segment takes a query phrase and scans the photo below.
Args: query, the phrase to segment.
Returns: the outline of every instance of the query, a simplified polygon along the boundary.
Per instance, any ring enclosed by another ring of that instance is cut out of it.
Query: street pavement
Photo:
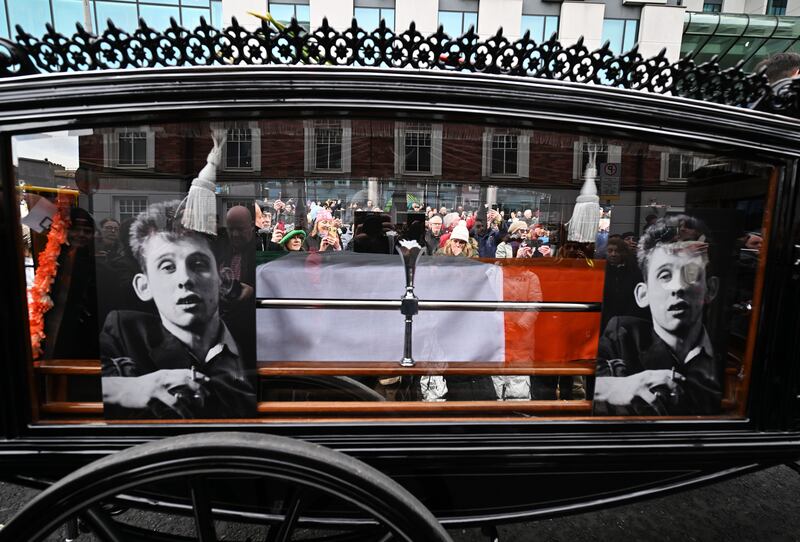
[[[672,542],[715,541],[735,542],[742,541],[775,542],[800,541],[800,475],[786,466],[778,466],[763,471],[673,495],[617,507],[565,517],[499,526],[500,541],[537,541],[558,542],[611,541],[630,542],[639,540]],[[9,484],[0,483],[0,523],[7,521],[9,517],[35,495],[36,491]],[[488,539],[477,529],[455,529],[450,532],[455,542],[484,542]],[[94,538],[84,534],[76,542],[91,542]]]

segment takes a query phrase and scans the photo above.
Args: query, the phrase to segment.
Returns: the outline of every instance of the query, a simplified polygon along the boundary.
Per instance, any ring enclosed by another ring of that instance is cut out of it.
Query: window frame
[[[767,0],[766,15],[781,16],[785,16],[788,5],[788,0]],[[784,5],[780,6],[775,6],[776,2],[780,2]]]
[[[391,7],[373,6],[369,6],[353,5],[353,18],[358,19],[356,15],[356,10],[360,9],[365,10],[378,10],[378,21],[387,21],[383,14],[384,11],[392,11],[392,24],[390,25],[387,23],[386,27],[391,31],[395,31],[396,23],[396,6]],[[374,29],[365,29],[359,20],[359,25],[366,30],[370,31]]]
[[[147,207],[150,203],[149,198],[145,195],[136,195],[132,194],[130,195],[122,195],[114,196],[113,201],[115,219],[121,223],[129,218],[135,218],[138,214],[147,209]],[[127,213],[123,218],[122,207],[122,203],[127,200],[134,201],[143,201],[145,205],[138,210],[132,213]]]
[[[622,145],[614,144],[605,139],[596,139],[584,136],[582,136],[573,143],[573,184],[580,184],[585,180],[584,175],[585,171],[584,162],[584,157],[587,152],[586,146],[589,144],[596,144],[600,146],[597,163],[598,171],[597,182],[600,179],[599,166],[601,162],[599,159],[601,153],[605,155],[606,163],[618,163],[622,166]]]
[[[528,130],[515,130],[488,128],[484,130],[482,138],[482,178],[486,179],[490,178],[501,179],[525,179],[529,178],[530,172],[530,144],[532,135],[532,131]],[[493,162],[494,141],[496,137],[512,135],[516,137],[516,173],[497,173],[493,171]]]
[[[443,9],[437,9],[437,28],[444,25],[440,22],[442,12],[443,13],[456,13],[461,15],[461,31],[456,35],[451,35],[452,38],[459,37],[468,31],[469,27],[465,27],[465,23],[464,19],[466,14],[474,14],[475,18],[474,31],[477,33],[479,21],[479,11]]]
[[[247,127],[235,126],[228,129],[225,144],[224,161],[222,165],[223,169],[227,171],[234,171],[238,170],[253,171],[253,135],[251,129]],[[230,161],[232,157],[230,153],[231,144],[236,143],[238,151],[236,154],[237,161],[240,165],[231,165]],[[241,165],[242,161],[243,149],[249,147],[249,165]],[[231,138],[236,135],[236,139]]]
[[[153,169],[155,166],[155,131],[149,126],[126,126],[113,128],[112,130],[103,132],[103,145],[104,167],[117,169],[142,170]],[[120,137],[127,133],[145,133],[145,160],[141,163],[124,163],[120,162]]]
[[[351,172],[352,127],[350,119],[312,119],[314,120],[303,120],[304,132],[304,169],[306,173],[347,173]],[[340,168],[321,168],[317,166],[317,129],[322,127],[322,122],[330,125],[333,123],[338,123],[341,131],[341,145]]]
[[[228,167],[228,145],[227,136],[225,143],[222,147],[222,153],[218,171],[234,173],[240,172],[245,173],[251,172],[256,173],[261,171],[261,132],[258,121],[251,121],[247,122],[227,122],[229,123],[211,122],[211,130],[223,130],[227,133],[233,129],[245,129],[250,131],[251,157],[251,167]]]
[[[397,122],[395,125],[395,134],[394,138],[395,144],[395,174],[403,176],[426,177],[434,177],[442,175],[442,124],[436,123]],[[406,133],[413,131],[418,131],[417,126],[426,125],[430,128],[431,142],[430,171],[408,171],[406,167]]]
[[[293,2],[282,1],[276,2],[267,1],[267,9],[270,14],[272,14],[272,5],[291,6],[293,11],[293,17],[297,20],[298,24],[308,32],[310,29],[311,20],[310,13],[310,2],[307,1]],[[297,14],[297,5],[302,6],[307,6],[309,9],[309,16],[308,20],[300,19]],[[284,21],[280,19],[275,19],[284,24],[289,25],[290,21]]]
[[[532,40],[537,43],[542,43],[550,39],[551,35],[547,35],[548,21],[555,20],[555,33],[558,34],[561,19],[560,15],[530,14],[523,13],[521,16],[520,27],[520,36],[524,35],[526,31],[530,30],[530,26],[525,26],[525,18],[537,17],[542,18],[542,31],[540,37],[531,35]]]
[[[621,55],[629,51],[638,43],[640,28],[640,20],[636,18],[608,17],[603,19],[603,28],[601,38],[601,45],[609,41],[609,50],[618,55]],[[623,21],[620,48],[620,50],[616,50],[615,45],[606,35],[605,24],[611,21]],[[628,22],[635,22],[634,36],[631,47],[625,47],[626,37],[628,33]]]
[[[665,150],[660,153],[660,166],[661,170],[660,175],[661,182],[664,184],[686,184],[688,180],[688,175],[684,171],[684,167],[688,167],[693,171],[708,163],[708,159],[703,155],[690,152],[673,152],[669,150]],[[681,161],[680,166],[680,170],[681,176],[675,177],[670,175],[670,158],[674,156],[680,156]],[[691,165],[685,165],[684,159],[691,158]]]

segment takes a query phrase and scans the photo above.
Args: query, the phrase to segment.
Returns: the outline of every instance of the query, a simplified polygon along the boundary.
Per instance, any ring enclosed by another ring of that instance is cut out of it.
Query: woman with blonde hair
[[[313,227],[310,233],[305,239],[303,246],[304,250],[310,252],[325,251],[330,250],[337,251],[342,250],[338,229],[335,225],[335,221],[330,211],[326,209],[322,209],[316,215]]]
[[[477,245],[471,240],[465,222],[461,221],[454,229],[449,238],[443,247],[436,251],[435,255],[459,256],[469,258],[478,257],[478,252]]]

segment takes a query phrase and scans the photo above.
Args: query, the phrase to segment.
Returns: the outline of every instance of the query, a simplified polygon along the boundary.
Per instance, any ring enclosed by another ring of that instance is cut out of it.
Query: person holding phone
[[[335,221],[330,211],[326,209],[322,209],[317,212],[311,233],[306,237],[303,247],[307,252],[315,252],[338,251],[342,250],[338,230],[335,225]]]

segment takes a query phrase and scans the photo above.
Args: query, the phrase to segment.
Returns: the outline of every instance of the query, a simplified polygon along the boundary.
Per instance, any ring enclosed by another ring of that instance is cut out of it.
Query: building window
[[[225,169],[243,169],[252,170],[253,161],[252,160],[252,131],[248,128],[237,127],[227,130]]]
[[[290,25],[292,18],[296,19],[299,25],[307,31],[310,31],[310,9],[308,4],[297,4],[279,3],[269,2],[269,12],[278,22],[284,25]]]
[[[717,13],[721,12],[722,2],[718,1],[710,0],[712,1],[705,1],[703,5],[703,12],[710,13]]]
[[[478,12],[456,11],[439,11],[438,19],[439,25],[443,27],[444,32],[451,37],[459,37],[465,33],[469,28],[473,28],[477,30],[478,16]]]
[[[310,172],[314,171],[331,172],[350,172],[351,127],[349,120],[316,120],[314,121],[305,121],[304,125],[305,135],[305,170]]]
[[[693,153],[661,152],[661,181],[666,183],[685,182],[693,172],[704,165],[708,162],[707,158]]]
[[[611,52],[620,55],[632,49],[637,40],[638,20],[634,19],[605,19],[603,24],[602,43],[609,42]]]
[[[117,200],[119,221],[122,222],[128,219],[136,218],[139,214],[147,209],[147,198],[121,198]]]
[[[431,173],[431,154],[432,146],[431,125],[413,124],[406,127],[404,146],[405,160],[405,171],[416,173]]]
[[[120,128],[108,131],[103,133],[104,157],[104,166],[110,168],[136,169],[141,168],[153,168],[155,164],[154,155],[154,132],[148,127],[134,127]]]
[[[118,154],[117,165],[121,167],[147,167],[147,133],[144,131],[126,131],[118,132]]]
[[[587,138],[580,138],[580,140],[574,142],[573,173],[573,182],[578,183],[582,183],[585,177],[586,169],[590,162],[590,148],[596,152],[595,161],[595,165],[597,172],[598,180],[605,174],[603,168],[609,164],[616,164],[616,171],[621,170],[622,151],[622,147],[619,145],[610,144],[603,140],[591,140]]]
[[[541,43],[548,40],[554,34],[558,33],[559,16],[531,15],[522,15],[521,35],[530,32],[530,39],[537,43]]]
[[[397,123],[395,131],[395,173],[400,175],[404,174],[415,175],[441,175],[442,155],[442,128],[441,124],[419,123]]]
[[[483,135],[482,177],[502,177],[527,178],[529,174],[529,152],[531,132],[526,130],[507,131],[503,130],[487,129]]]
[[[342,162],[342,128],[340,122],[321,121],[315,122],[315,170],[341,170]]]
[[[492,137],[491,148],[491,175],[516,175],[518,170],[517,163],[518,145],[517,136],[514,134],[496,134]]]
[[[385,21],[385,24],[388,29],[394,31],[395,29],[395,10],[391,8],[361,7],[354,7],[354,15],[360,27],[368,31],[378,28],[381,20]]]
[[[222,153],[221,170],[234,172],[249,171],[257,172],[261,170],[261,133],[258,122],[230,122],[226,123],[214,122],[210,124],[213,131],[226,131],[226,138]]]
[[[769,0],[767,5],[767,9],[766,14],[769,15],[781,16],[786,15],[787,4],[787,0]]]
[[[693,157],[689,154],[682,154],[670,153],[668,155],[667,178],[670,179],[686,179],[691,171],[693,171]]]

